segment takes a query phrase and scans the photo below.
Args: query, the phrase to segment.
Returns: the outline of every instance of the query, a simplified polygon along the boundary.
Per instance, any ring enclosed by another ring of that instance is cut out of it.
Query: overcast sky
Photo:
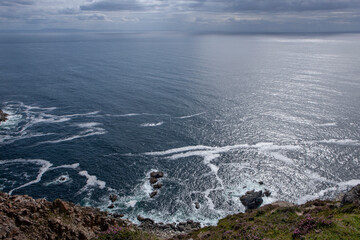
[[[67,29],[117,31],[158,31],[162,30],[173,31],[184,31],[195,32],[200,31],[243,32],[330,32],[347,31],[360,31],[360,0],[0,0],[0,30],[29,30],[52,29]]]

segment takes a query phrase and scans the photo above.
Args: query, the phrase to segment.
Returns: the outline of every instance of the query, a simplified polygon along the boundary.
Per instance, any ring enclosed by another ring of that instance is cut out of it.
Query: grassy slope
[[[360,208],[352,204],[339,208],[339,202],[315,200],[300,206],[288,207],[280,207],[268,205],[248,213],[241,213],[229,216],[220,220],[217,226],[203,228],[189,235],[177,238],[190,239],[188,238],[197,239],[327,239],[360,239]]]

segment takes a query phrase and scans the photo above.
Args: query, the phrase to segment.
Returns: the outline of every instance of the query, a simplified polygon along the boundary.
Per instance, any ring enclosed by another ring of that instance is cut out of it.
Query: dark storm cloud
[[[102,1],[93,3],[86,5],[80,6],[81,11],[82,10],[99,11],[141,11],[146,10],[149,8],[148,7],[141,4],[134,0],[129,0],[115,1],[105,0],[107,1]]]
[[[360,8],[360,0],[195,0],[179,1],[163,0],[153,1],[158,4],[145,5],[135,0],[105,0],[81,6],[81,10],[106,11],[122,11],[126,10],[131,11],[136,11],[153,10],[154,8],[172,10],[170,9],[179,10],[188,10],[204,12],[204,11],[213,12],[232,12],[253,11],[268,12],[279,11],[277,12],[285,11],[289,12],[294,11],[308,11],[331,10],[356,9]]]
[[[33,5],[34,3],[33,1],[27,0],[0,0],[0,6],[8,6],[25,5]]]
[[[227,0],[224,10],[229,11],[284,11],[308,11],[331,10],[338,10],[354,8],[359,8],[360,5],[358,0]]]

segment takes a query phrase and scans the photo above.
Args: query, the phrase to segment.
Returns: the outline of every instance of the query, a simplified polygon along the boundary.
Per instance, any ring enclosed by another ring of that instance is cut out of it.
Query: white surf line
[[[200,150],[204,149],[205,150],[210,150],[215,148],[213,147],[211,147],[202,145],[198,145],[196,146],[189,146],[177,148],[172,149],[163,151],[149,152],[144,153],[144,155],[160,156],[173,154],[174,153],[190,151],[196,150]]]
[[[80,171],[78,174],[82,176],[86,177],[87,180],[85,186],[81,189],[79,190],[77,194],[80,194],[87,190],[90,187],[98,187],[100,189],[104,189],[106,185],[106,182],[97,179],[97,176],[93,175],[90,175],[87,171],[83,170],[85,171]]]
[[[140,127],[155,127],[160,126],[164,124],[164,122],[159,122],[155,123],[146,123],[140,124]]]
[[[334,184],[337,186],[327,188],[320,191],[316,193],[312,194],[306,195],[300,198],[296,203],[299,204],[304,204],[305,202],[323,197],[325,193],[332,191],[340,190],[345,190],[347,186],[348,187],[352,187],[357,185],[360,184],[360,179],[355,179],[347,181],[336,183]]]
[[[0,164],[11,163],[33,163],[39,165],[41,165],[41,167],[35,180],[31,181],[20,186],[9,191],[9,195],[11,195],[13,191],[23,188],[36,183],[40,182],[43,175],[53,164],[45,160],[39,159],[32,159],[28,160],[24,159],[17,159],[13,160],[10,160],[0,161]]]
[[[205,114],[207,112],[203,112],[195,114],[192,115],[188,115],[179,117],[175,117],[175,118],[180,119],[186,119],[201,115]]]
[[[56,169],[65,168],[75,169],[79,167],[79,163],[77,163],[69,165],[63,165],[55,167],[50,167],[54,165],[48,161],[40,159],[16,159],[14,160],[0,160],[0,164],[17,163],[30,163],[34,164],[41,165],[41,167],[35,180],[26,183],[20,186],[9,191],[10,196],[11,195],[13,191],[23,188],[36,183],[40,182],[43,175],[45,173],[48,171],[51,171]]]
[[[106,131],[105,130],[101,130],[103,131],[93,132],[81,135],[81,132],[80,135],[77,135],[66,138],[59,139],[57,140],[53,140],[45,141],[38,143],[32,146],[36,146],[44,144],[54,144],[64,142],[71,141],[75,139],[88,137],[91,136],[98,135],[102,135],[106,133]]]
[[[170,116],[169,114],[165,114],[149,113],[130,113],[126,114],[105,114],[105,116],[110,117],[129,117],[142,116],[146,115],[144,116]]]
[[[312,141],[312,143],[321,143],[330,144],[347,145],[359,145],[360,143],[360,141],[359,140],[347,139],[327,139],[329,140],[324,140]]]
[[[92,112],[80,114],[76,114],[66,115],[62,115],[59,117],[71,117],[69,118],[73,117],[86,116],[95,115],[99,113],[101,111],[96,111]]]
[[[337,126],[337,123],[335,122],[328,122],[330,123],[317,124],[314,126],[321,127],[326,127]]]
[[[276,145],[273,143],[265,143],[261,142],[254,145],[244,144],[233,145],[221,147],[212,147],[200,145],[196,146],[190,146],[166,150],[167,151],[151,152],[144,153],[145,155],[158,156],[166,156],[167,159],[172,160],[177,160],[182,158],[193,157],[199,156],[203,158],[203,163],[209,167],[212,173],[220,185],[221,186],[213,189],[208,189],[204,192],[204,196],[207,201],[209,209],[215,210],[215,205],[209,195],[212,191],[221,190],[225,189],[223,181],[218,175],[219,167],[212,163],[213,159],[219,158],[221,153],[225,153],[230,151],[244,148],[251,149],[257,149],[260,153],[268,155],[276,159],[286,163],[293,166],[293,160],[275,151],[280,150],[289,150],[289,151],[301,149],[301,146],[287,145]]]
[[[78,168],[80,164],[79,163],[75,163],[73,164],[67,165],[63,165],[55,167],[53,167],[49,168],[48,172],[49,171],[51,171],[57,169],[63,168],[74,169]]]

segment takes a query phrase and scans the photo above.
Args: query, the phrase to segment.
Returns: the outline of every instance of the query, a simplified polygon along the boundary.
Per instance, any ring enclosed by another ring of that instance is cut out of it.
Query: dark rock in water
[[[137,217],[137,220],[141,222],[145,220],[146,219],[141,216],[139,214]]]
[[[121,218],[125,216],[124,214],[119,214],[115,213],[114,215],[113,213],[113,217],[117,218]]]
[[[150,198],[152,198],[156,196],[157,195],[157,191],[152,191],[154,192],[150,193]]]
[[[0,122],[5,122],[7,120],[8,114],[4,113],[0,108]]]
[[[150,180],[150,184],[154,184],[159,180],[157,178],[153,177],[151,177]]]
[[[200,206],[199,202],[195,202],[195,208],[198,209],[200,208]]]
[[[62,176],[58,179],[62,182],[66,180],[66,177]]]
[[[107,207],[110,209],[114,208],[114,205],[112,203],[111,205]]]
[[[254,209],[258,208],[263,202],[262,195],[263,194],[262,191],[255,192],[254,190],[252,191],[250,191],[246,192],[246,194],[240,197],[240,199],[241,203],[245,206],[247,210]]]
[[[164,175],[164,173],[160,171],[156,171],[158,172],[152,172],[150,173],[150,177],[155,178],[162,178]]]
[[[271,195],[271,192],[267,189],[265,189],[264,194],[267,198],[268,197]]]
[[[360,206],[360,184],[351,189],[351,190],[346,193],[345,194],[341,202],[341,206],[343,206],[347,204],[354,203]]]
[[[159,189],[164,185],[160,183],[153,185],[153,188],[155,189]]]
[[[110,202],[114,202],[118,199],[117,195],[113,194],[112,193],[109,197],[109,199],[112,201]]]
[[[258,185],[263,185],[265,183],[262,181],[257,182],[260,184]]]
[[[149,218],[145,218],[139,215],[137,216],[137,220],[143,223],[144,222],[148,222],[154,224],[154,221],[153,220]]]

